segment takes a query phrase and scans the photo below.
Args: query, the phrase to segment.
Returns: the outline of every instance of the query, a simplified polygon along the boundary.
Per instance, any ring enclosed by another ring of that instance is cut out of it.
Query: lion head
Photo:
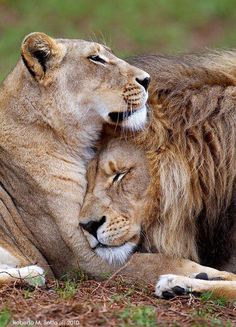
[[[111,147],[114,161],[114,153],[118,154],[114,164],[114,177],[118,171],[117,184],[109,184],[108,180],[112,174],[108,174],[102,179],[102,167],[106,162],[104,155],[98,161],[95,175],[84,204],[85,211],[82,217],[83,228],[89,232],[87,236],[91,245],[91,235],[100,236],[94,240],[96,252],[108,260],[119,261],[120,249],[129,242],[134,234],[139,236],[141,228],[144,233],[140,244],[145,251],[156,251],[172,257],[187,258],[207,264],[217,268],[227,261],[234,243],[232,230],[235,214],[235,153],[236,130],[235,123],[235,51],[199,56],[189,56],[181,58],[152,56],[137,58],[130,62],[150,72],[152,77],[152,84],[149,89],[150,123],[142,132],[132,136],[132,141],[138,149],[143,149],[145,154],[134,160],[133,153],[134,149],[124,150],[129,145],[121,145],[122,149]],[[122,219],[124,215],[135,217],[124,223],[126,234],[121,229],[111,232],[117,235],[117,242],[104,240],[101,235],[110,235],[108,211],[116,212],[117,221]],[[142,175],[133,179],[133,172],[128,169],[131,159],[136,171],[142,170]],[[142,189],[144,195],[133,204],[131,200]],[[146,176],[148,169],[151,176],[147,191],[143,191],[147,188]],[[133,249],[131,247],[123,251],[128,259],[128,250]],[[118,162],[123,162],[123,169],[119,170]],[[97,248],[100,241],[106,245]],[[116,196],[109,192],[115,188]],[[147,169],[145,166],[144,155],[147,161]],[[114,251],[118,245],[118,254]],[[107,163],[110,157],[107,152]],[[121,174],[122,170],[129,173]],[[132,220],[132,226],[128,225]],[[98,195],[100,199],[96,202]],[[132,233],[134,227],[136,232]]]
[[[42,33],[32,33],[25,38],[22,44],[21,53],[25,71],[24,75],[27,81],[27,86],[32,86],[35,82],[39,84],[40,104],[45,96],[48,101],[46,108],[42,108],[43,112],[43,116],[47,116],[47,122],[51,120],[51,116],[53,116],[54,121],[50,123],[55,124],[66,115],[74,122],[86,123],[87,119],[91,119],[134,129],[141,129],[146,121],[146,112],[147,90],[150,79],[149,74],[140,69],[133,66],[115,56],[109,48],[100,44],[77,39],[54,39]],[[58,117],[55,117],[55,113],[47,112],[49,107],[56,98],[58,100],[57,107],[57,111],[62,110],[56,113]],[[32,97],[32,91],[28,94]]]
[[[91,161],[88,170],[88,188],[80,216],[80,223],[91,247],[101,257],[111,264],[123,264],[133,252],[139,243],[141,232],[142,223],[144,216],[144,210],[147,200],[147,191],[150,179],[145,157],[143,152],[132,145],[123,141],[113,140],[109,142],[107,147],[101,150],[100,154]]]

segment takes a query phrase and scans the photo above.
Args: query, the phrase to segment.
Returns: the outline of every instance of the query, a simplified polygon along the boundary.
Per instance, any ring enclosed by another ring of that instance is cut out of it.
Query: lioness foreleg
[[[20,280],[26,281],[28,284],[33,285],[41,286],[44,285],[45,281],[45,274],[44,270],[40,267],[36,265],[30,265],[32,266],[28,266],[20,268],[12,268],[0,269],[0,284],[4,284],[10,282]]]
[[[217,296],[223,296],[236,299],[236,275],[231,273],[226,272],[207,267],[186,259],[175,259],[159,254],[149,254],[145,253],[139,254],[138,253],[133,255],[131,259],[121,272],[124,275],[129,279],[127,280],[138,279],[143,280],[157,286],[156,287],[156,295],[160,297],[172,297],[175,295],[186,294],[192,292],[201,293],[206,291],[210,291]]]
[[[230,299],[236,299],[236,275],[228,272],[222,271],[217,270],[209,267],[203,266],[189,260],[181,259],[178,266],[177,271],[181,270],[179,275],[175,275],[169,274],[165,275],[161,275],[156,285],[155,294],[160,297],[168,298],[172,297],[176,295],[182,295],[190,293],[197,293],[210,292],[217,296],[224,296]]]

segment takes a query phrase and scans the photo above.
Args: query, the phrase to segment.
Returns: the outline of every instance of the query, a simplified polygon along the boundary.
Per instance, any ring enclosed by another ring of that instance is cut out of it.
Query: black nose
[[[97,238],[97,231],[99,227],[105,223],[106,219],[106,217],[104,216],[98,221],[94,221],[92,220],[87,223],[80,223],[80,226],[85,230],[91,234],[96,238]]]
[[[143,86],[146,91],[148,87],[151,79],[149,78],[151,77],[147,77],[143,79],[136,78],[136,80],[139,84]]]

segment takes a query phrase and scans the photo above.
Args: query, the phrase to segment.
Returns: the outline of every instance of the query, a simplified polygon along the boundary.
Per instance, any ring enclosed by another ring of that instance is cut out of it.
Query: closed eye
[[[96,63],[106,64],[107,62],[102,58],[98,55],[92,55],[88,57],[88,59]]]
[[[118,182],[125,176],[127,172],[120,172],[115,175],[114,176],[112,181],[113,183]]]

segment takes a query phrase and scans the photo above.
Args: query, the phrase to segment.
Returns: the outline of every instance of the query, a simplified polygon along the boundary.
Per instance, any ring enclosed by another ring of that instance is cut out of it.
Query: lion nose
[[[150,79],[151,81],[150,77],[146,77],[143,79],[136,78],[136,80],[139,84],[143,86],[146,91],[150,83]]]
[[[82,228],[88,232],[96,238],[97,238],[97,231],[99,227],[105,223],[106,219],[106,217],[104,216],[98,221],[96,221],[92,220],[87,223],[81,223],[79,224]]]

